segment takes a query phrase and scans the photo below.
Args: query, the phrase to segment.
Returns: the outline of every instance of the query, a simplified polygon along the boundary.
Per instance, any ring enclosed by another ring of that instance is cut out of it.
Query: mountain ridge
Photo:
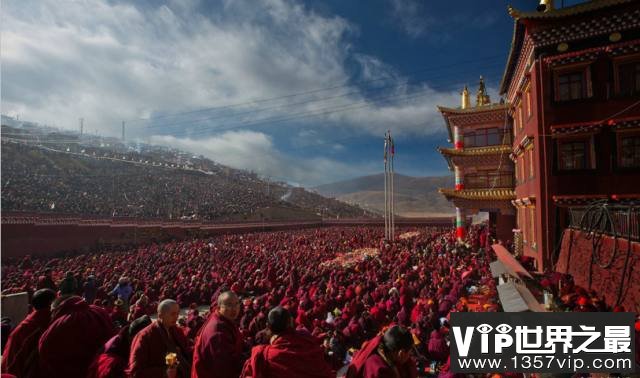
[[[452,187],[454,181],[453,176],[435,176],[415,177],[396,173],[394,177],[395,201],[397,215],[409,217],[422,217],[445,216],[453,215],[455,211],[454,207],[438,192],[438,188]],[[379,173],[321,185],[309,189],[326,197],[333,198],[352,204],[356,204],[365,209],[379,213],[384,213],[384,173]]]

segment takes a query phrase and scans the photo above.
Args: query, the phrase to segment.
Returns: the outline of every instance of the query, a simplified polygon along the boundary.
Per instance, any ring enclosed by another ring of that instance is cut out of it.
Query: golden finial
[[[479,88],[478,89],[476,97],[476,106],[482,106],[490,104],[490,98],[486,91],[484,80],[482,76],[480,76]]]
[[[540,12],[546,12],[554,10],[554,1],[552,0],[540,0],[539,4],[536,9]]]
[[[464,109],[470,108],[470,98],[468,89],[466,85],[465,86],[461,94],[461,108]]]

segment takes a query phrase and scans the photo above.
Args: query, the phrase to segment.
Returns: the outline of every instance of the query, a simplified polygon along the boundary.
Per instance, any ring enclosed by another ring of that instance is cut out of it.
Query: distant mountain
[[[394,184],[396,196],[395,195],[396,213],[401,216],[412,217],[443,216],[455,214],[455,210],[452,204],[447,201],[438,191],[439,188],[454,186],[454,176],[417,177],[395,174]],[[356,204],[365,209],[380,213],[384,213],[384,174],[376,174],[339,182],[321,185],[311,189],[326,197],[332,197],[348,203]]]

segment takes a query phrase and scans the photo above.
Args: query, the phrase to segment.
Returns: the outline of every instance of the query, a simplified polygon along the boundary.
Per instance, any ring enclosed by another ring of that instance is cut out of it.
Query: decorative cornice
[[[458,198],[470,200],[514,200],[516,197],[515,190],[507,188],[487,189],[468,189],[458,190],[447,188],[440,188],[439,192],[447,197],[447,199]]]
[[[509,5],[508,8],[508,12],[511,17],[517,20],[534,19],[555,19],[563,17],[578,15],[584,13],[620,4],[629,3],[636,0],[601,0],[597,1],[591,1],[567,7],[554,9],[544,12],[523,12],[516,9]]]
[[[457,114],[470,114],[505,109],[509,107],[509,103],[494,103],[492,104],[479,106],[462,109],[463,108],[452,108],[441,106],[437,106],[438,110],[442,113]]]
[[[511,46],[502,80],[500,86],[500,94],[505,94],[509,90],[512,79],[518,77],[519,63],[525,53],[526,41],[530,41],[535,48],[550,46],[563,42],[585,39],[596,36],[636,29],[640,24],[640,9],[631,8],[616,14],[607,14],[595,13],[596,16],[584,21],[571,23],[567,21],[558,22],[563,17],[569,17],[617,5],[630,4],[637,0],[600,0],[581,4],[571,7],[567,7],[546,12],[521,12],[511,7],[507,10],[514,19],[514,29]],[[526,22],[526,20],[537,21],[537,23]],[[506,98],[511,100],[511,94]]]
[[[438,151],[444,155],[455,156],[473,156],[492,155],[496,155],[507,152],[511,152],[511,147],[508,145],[495,145],[497,146],[476,147],[460,149],[449,148],[445,148],[439,147]]]

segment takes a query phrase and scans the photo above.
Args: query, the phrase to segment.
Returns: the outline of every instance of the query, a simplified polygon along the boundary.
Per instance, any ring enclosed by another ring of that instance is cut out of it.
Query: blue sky
[[[71,1],[43,0],[6,0],[2,8],[2,114],[76,130],[80,116],[85,119],[85,129],[107,135],[119,136],[121,121],[125,119],[129,137],[201,153],[217,161],[291,183],[310,186],[382,171],[382,140],[385,129],[391,129],[397,141],[396,172],[417,176],[449,174],[444,160],[434,148],[446,144],[446,130],[435,105],[459,106],[459,92],[465,83],[475,93],[479,76],[484,75],[494,102],[511,41],[513,21],[507,14],[508,3],[522,10],[533,10],[538,2],[526,0],[446,1],[409,0],[327,1],[282,0],[234,0],[216,1],[181,0],[132,2],[99,0]],[[565,6],[580,2],[565,0]]]

